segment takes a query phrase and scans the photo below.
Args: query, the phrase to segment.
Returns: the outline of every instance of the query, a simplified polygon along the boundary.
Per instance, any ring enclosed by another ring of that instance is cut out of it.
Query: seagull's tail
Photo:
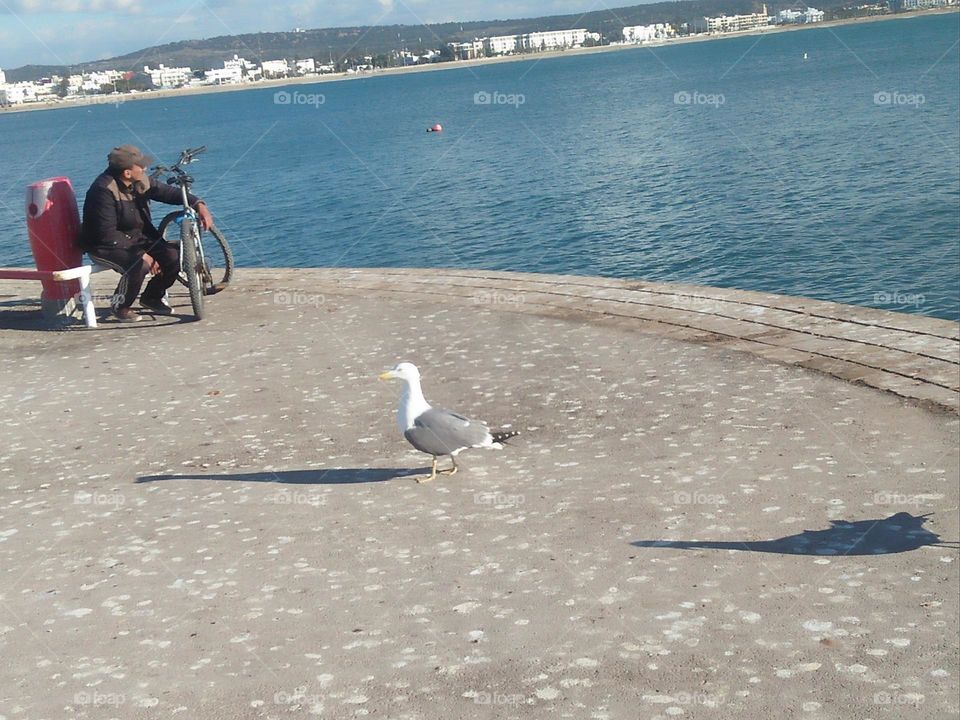
[[[491,435],[493,443],[502,445],[508,440],[519,435],[519,431],[499,431],[495,432],[491,432]]]

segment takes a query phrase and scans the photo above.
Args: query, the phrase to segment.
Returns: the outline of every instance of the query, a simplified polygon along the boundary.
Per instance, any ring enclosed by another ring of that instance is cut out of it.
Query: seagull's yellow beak
[[[394,379],[394,375],[393,375],[392,371],[387,371],[382,373],[377,377],[381,381],[386,381]]]

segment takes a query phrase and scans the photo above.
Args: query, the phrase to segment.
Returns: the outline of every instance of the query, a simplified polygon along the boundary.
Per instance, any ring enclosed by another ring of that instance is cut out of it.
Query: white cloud
[[[139,13],[143,11],[146,4],[143,0],[5,0],[0,7],[0,12],[16,14],[31,15],[81,14],[86,13]]]

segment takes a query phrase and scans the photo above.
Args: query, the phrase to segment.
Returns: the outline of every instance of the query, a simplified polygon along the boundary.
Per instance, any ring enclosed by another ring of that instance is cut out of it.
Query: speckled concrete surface
[[[311,282],[309,273],[242,274],[238,286],[212,299],[209,319],[197,324],[165,319],[67,332],[36,331],[35,305],[11,297],[0,303],[0,403],[4,435],[0,462],[0,718],[554,718],[940,718],[958,716],[958,424],[957,415],[708,340],[678,337],[660,324],[542,314],[520,298],[438,298]],[[428,401],[523,431],[508,449],[463,453],[460,473],[420,486],[411,479],[430,463],[406,444],[394,424],[398,388],[375,377],[400,359],[419,364]]]

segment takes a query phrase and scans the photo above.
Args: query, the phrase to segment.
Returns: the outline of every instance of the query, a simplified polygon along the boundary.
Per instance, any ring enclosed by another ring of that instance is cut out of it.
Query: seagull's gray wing
[[[404,432],[406,438],[417,450],[437,456],[453,454],[461,450],[490,442],[490,432],[484,424],[449,411],[437,408],[430,408],[415,419],[413,427]]]

